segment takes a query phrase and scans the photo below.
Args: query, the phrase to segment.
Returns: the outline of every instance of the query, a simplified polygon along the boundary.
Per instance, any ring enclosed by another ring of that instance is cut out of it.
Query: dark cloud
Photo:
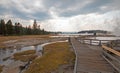
[[[37,13],[30,15],[34,17],[31,17],[31,19],[36,18],[34,19],[41,20],[45,20],[50,18],[49,14],[44,12],[37,12]]]
[[[10,1],[6,0],[2,0],[0,4],[0,15],[2,15],[6,13],[7,14],[11,14],[17,17],[19,17],[23,19],[33,19],[35,18],[39,20],[45,20],[50,18],[51,16],[50,17],[50,12],[49,12],[52,7],[54,7],[54,11],[52,11],[58,14],[58,16],[63,17],[69,17],[82,14],[97,13],[103,13],[114,10],[118,10],[120,7],[119,3],[120,1],[120,0],[40,0],[42,1],[38,0],[33,1],[27,0],[26,0],[23,2],[24,1],[9,0]],[[102,7],[107,7],[104,9],[102,9]],[[35,4],[36,3],[38,4]]]
[[[102,13],[106,11],[101,10],[100,7],[105,6],[112,2],[112,0],[97,0],[89,4],[82,8],[80,12],[83,13],[93,13],[97,12],[98,13]]]
[[[47,8],[54,6],[61,9],[62,7],[63,9],[66,8],[71,7],[72,6],[79,2],[84,1],[82,0],[44,0],[43,2]]]
[[[0,15],[3,15],[6,10],[7,9],[3,9],[5,8],[0,5]]]
[[[113,1],[114,0],[95,0],[93,1],[91,0],[91,2],[87,3],[85,6],[76,8],[76,10],[68,10],[67,12],[67,10],[60,14],[62,16],[68,16],[66,17],[71,16],[82,14],[96,13],[104,13],[112,10],[109,8],[109,4],[110,6]],[[100,6],[101,8],[103,6],[108,6],[107,11],[105,10],[101,10]],[[76,5],[77,3],[83,4],[79,1],[76,1]],[[73,6],[74,8],[75,5],[72,5],[69,7]],[[81,2],[85,3],[83,2],[87,0],[85,0]],[[81,6],[80,4],[79,6]]]
[[[57,12],[59,15],[60,16],[66,17],[73,16],[81,14],[97,13],[104,13],[114,10],[119,10],[120,6],[118,3],[120,2],[119,0],[58,0],[60,1],[56,0],[44,0],[44,4],[48,10],[50,7],[55,7]],[[104,9],[102,9],[102,7],[107,7]]]

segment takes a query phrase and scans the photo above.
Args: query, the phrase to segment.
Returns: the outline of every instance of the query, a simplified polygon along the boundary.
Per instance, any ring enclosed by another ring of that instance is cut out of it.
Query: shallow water
[[[120,37],[91,37],[88,39],[98,39],[96,40],[92,40],[92,45],[99,45],[99,41],[97,40],[104,40],[100,42],[102,43],[102,44],[110,42],[108,41],[111,40],[120,40]],[[84,43],[90,44],[90,40],[84,40]],[[78,41],[83,42],[81,40]]]
[[[93,37],[90,39],[94,39],[103,40],[118,40],[119,39],[120,41],[120,37]]]
[[[15,53],[29,50],[36,50],[36,55],[41,56],[42,56],[42,54],[43,46],[54,43],[59,42],[66,42],[67,40],[63,41],[58,41],[45,43],[40,45],[34,46],[29,46],[21,48],[15,49],[8,49],[10,48],[6,49],[0,49],[0,65],[7,65],[11,63],[12,62],[14,62],[14,59],[11,59],[11,56]],[[6,59],[6,60],[5,61],[5,59]]]
[[[12,62],[14,62],[13,58],[12,60],[11,57],[14,53],[16,53],[29,50],[36,50],[36,53],[38,53],[38,51],[40,56],[41,54],[39,53],[41,53],[40,50],[42,50],[42,46],[40,45],[36,45],[38,46],[30,46],[16,49],[12,49],[6,48],[8,49],[0,49],[0,65],[6,65]]]

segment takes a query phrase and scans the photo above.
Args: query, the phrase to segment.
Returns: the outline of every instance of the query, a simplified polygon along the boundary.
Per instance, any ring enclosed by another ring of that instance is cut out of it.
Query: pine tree
[[[15,23],[14,30],[14,34],[18,35],[17,34],[18,28],[18,23]]]
[[[30,34],[32,34],[32,30],[30,24],[28,27],[28,34],[32,35]]]
[[[36,20],[34,20],[33,27],[33,34],[37,34],[37,24]]]
[[[12,21],[10,20],[6,23],[7,31],[8,36],[9,35],[13,35],[13,28]]]
[[[6,35],[6,28],[5,21],[2,19],[0,22],[0,34],[2,35]]]
[[[38,34],[36,35],[41,34],[45,34],[49,33],[47,32],[43,29],[41,31],[40,26],[41,25],[38,26],[36,21],[35,19],[32,27],[32,29],[30,25],[28,27],[24,27],[19,23],[15,23],[14,27],[11,20],[9,20],[5,25],[5,21],[3,19],[1,20],[0,21],[0,35],[31,35]]]
[[[21,35],[24,33],[23,28],[21,23],[19,27],[20,32],[20,36]]]

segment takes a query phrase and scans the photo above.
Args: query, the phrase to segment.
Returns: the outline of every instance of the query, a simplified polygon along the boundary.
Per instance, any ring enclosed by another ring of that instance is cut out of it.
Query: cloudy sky
[[[5,19],[6,21],[9,19],[10,19],[14,22],[19,22],[25,26],[32,25],[34,19],[36,19],[39,25],[46,30],[51,31],[75,31],[88,30],[92,30],[90,29],[96,30],[100,29],[107,30],[111,31],[116,29],[117,27],[117,31],[120,30],[120,28],[117,26],[120,26],[120,0],[0,0],[0,19]]]

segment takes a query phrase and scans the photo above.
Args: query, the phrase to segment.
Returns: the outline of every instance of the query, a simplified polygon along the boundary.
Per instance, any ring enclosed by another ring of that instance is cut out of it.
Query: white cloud
[[[49,11],[49,16],[50,14],[51,18],[56,18],[56,20],[59,16],[58,17],[58,12],[57,12],[55,7],[51,7],[48,11]]]
[[[45,28],[46,30],[55,31],[76,31],[85,30],[96,29],[113,30],[117,27],[115,23],[115,17],[120,17],[120,3],[119,5],[120,0],[115,0],[112,2],[106,4],[102,3],[104,2],[103,0],[74,0],[76,1],[70,0],[62,0],[58,1],[50,0],[1,0],[0,2],[0,6],[7,8],[6,9],[6,11],[4,11],[4,15],[0,15],[0,18],[4,18],[5,20],[12,19],[13,22],[19,22],[23,24],[24,26],[28,25],[32,25],[32,19],[30,18],[36,19],[42,19],[42,18],[42,14],[44,18],[45,17],[51,17],[51,19],[46,19],[42,21],[40,21],[38,20],[38,24],[40,24],[42,28]],[[13,13],[15,12],[15,11],[11,11],[15,9],[16,11],[16,13],[18,12],[22,13],[17,15],[22,15],[23,17],[24,18],[28,17],[28,19],[24,19],[21,18],[16,16],[17,14]],[[96,9],[95,11],[90,10],[88,6],[92,6],[91,4],[94,4],[92,5],[97,7],[95,8],[98,8],[98,10]],[[98,3],[96,2],[101,2],[100,6],[93,3]],[[65,17],[65,15],[67,12],[69,17]],[[83,14],[80,14],[81,9],[83,10]],[[46,13],[46,16],[44,16],[42,13]],[[88,12],[86,15],[85,13],[88,11]],[[2,8],[1,11],[2,13]],[[100,13],[102,14],[97,14]],[[38,18],[37,16],[38,13]],[[84,8],[85,6],[85,10]],[[39,17],[40,15],[41,17]],[[50,4],[51,3],[53,4]]]
[[[51,19],[47,21],[42,22],[44,26],[43,26],[46,30],[57,31],[73,31],[88,30],[94,30],[99,29],[113,31],[116,26],[117,25],[113,23],[115,23],[114,17],[117,17],[114,15],[118,15],[120,12],[120,11],[111,11],[113,12],[109,12],[104,14],[99,14],[95,13],[84,15],[79,15],[71,17],[67,18],[69,17],[59,17],[56,19],[57,18]]]
[[[0,1],[0,5],[1,5],[6,8],[10,9],[14,7],[15,8],[19,11],[21,12],[28,13],[35,13],[41,11],[46,11],[46,9],[44,7],[42,0],[2,0]]]
[[[13,25],[17,22],[21,23],[24,27],[29,26],[27,25],[32,25],[33,24],[33,20],[25,20],[15,16],[11,14],[7,14],[9,15],[0,15],[0,18],[5,20],[6,23],[8,20],[12,20],[13,24]]]
[[[65,11],[75,11],[79,9],[79,10],[84,7],[88,4],[92,3],[94,0],[83,0],[82,2],[78,2],[73,5],[75,6],[72,5],[66,9],[63,10]]]

